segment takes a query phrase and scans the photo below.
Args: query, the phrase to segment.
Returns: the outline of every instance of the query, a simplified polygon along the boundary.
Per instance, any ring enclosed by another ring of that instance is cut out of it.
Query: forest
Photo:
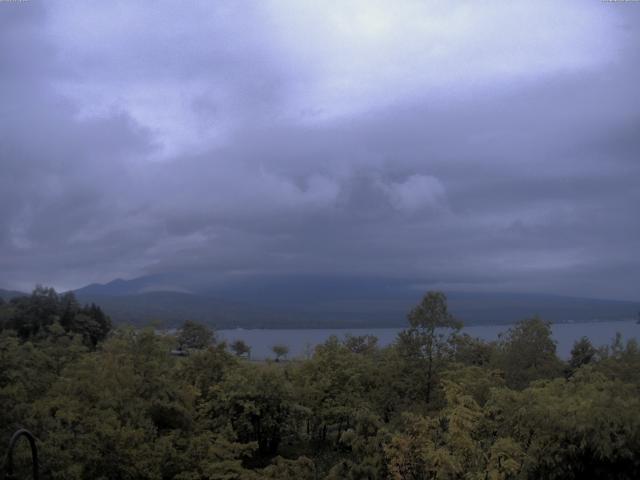
[[[190,322],[172,336],[147,328],[114,327],[98,305],[80,305],[73,294],[58,294],[52,289],[38,287],[32,295],[0,302],[0,458],[4,458],[9,437],[17,428],[27,428],[37,437],[42,479],[291,480],[385,479],[402,480],[437,479],[499,480],[516,479],[640,479],[640,350],[636,341],[617,337],[608,347],[596,348],[585,338],[576,343],[568,360],[558,358],[549,323],[537,317],[520,320],[494,342],[486,342],[461,333],[462,324],[449,313],[445,294],[431,291],[407,314],[407,325],[392,346],[380,348],[374,336],[331,338],[303,359],[285,359],[286,351],[280,351],[276,360],[254,361],[246,344],[218,342],[209,327]],[[16,452],[17,469],[27,479],[30,455],[26,442],[21,442]]]

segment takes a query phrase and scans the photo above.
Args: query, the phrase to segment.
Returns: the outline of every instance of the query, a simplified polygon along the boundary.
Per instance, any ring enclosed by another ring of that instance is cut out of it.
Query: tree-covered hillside
[[[3,301],[8,301],[12,299],[13,298],[22,296],[26,296],[28,295],[24,293],[19,291],[2,289],[0,287],[0,301],[5,300]]]
[[[409,313],[406,328],[391,347],[380,348],[373,337],[330,338],[305,359],[252,362],[245,345],[218,343],[208,328],[189,321],[175,336],[128,328],[109,330],[109,323],[96,306],[82,306],[48,289],[39,289],[29,298],[0,304],[0,434],[6,441],[15,429],[25,426],[37,436],[44,479],[292,480],[383,479],[406,480],[441,479],[640,479],[640,350],[635,340],[625,343],[619,338],[607,348],[595,349],[585,338],[576,344],[567,363],[557,357],[549,323],[537,317],[521,320],[496,342],[488,343],[460,333],[460,322],[451,315],[444,294],[430,291]],[[26,444],[17,451],[19,468],[26,469]]]
[[[150,321],[161,322],[168,326],[176,326],[186,318],[202,322],[216,328],[351,328],[402,327],[405,323],[406,312],[419,300],[423,291],[420,278],[375,278],[351,276],[297,275],[251,275],[213,280],[203,273],[151,275],[127,280],[118,279],[106,284],[92,284],[75,291],[76,297],[86,303],[97,303],[119,324],[147,325]],[[611,320],[626,320],[637,317],[640,307],[640,302],[571,297],[546,294],[492,292],[458,292],[447,292],[450,310],[467,325],[508,324],[519,318],[537,315],[557,323]]]

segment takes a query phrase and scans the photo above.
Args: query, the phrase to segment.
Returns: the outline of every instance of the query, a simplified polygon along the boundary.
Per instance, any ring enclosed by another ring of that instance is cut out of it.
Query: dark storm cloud
[[[639,72],[638,12],[603,5],[558,7],[543,2],[531,27],[532,35],[545,34],[551,38],[537,44],[516,27],[529,14],[515,7],[475,10],[473,28],[464,26],[468,15],[446,10],[432,13],[445,24],[410,24],[411,10],[390,13],[383,3],[355,5],[350,30],[331,29],[343,45],[318,35],[330,27],[308,22],[317,9],[276,3],[241,9],[236,3],[196,3],[191,10],[169,1],[152,10],[135,3],[81,5],[0,4],[2,77],[1,85],[0,267],[3,285],[26,288],[38,280],[66,287],[153,272],[198,269],[223,274],[242,272],[358,273],[419,279],[447,287],[546,291],[637,299],[640,189],[640,102],[635,81]],[[387,20],[407,23],[406,51],[414,55],[409,62],[394,50]],[[491,32],[497,18],[514,45],[505,47]],[[593,32],[607,33],[606,41],[594,41]],[[545,22],[551,14],[559,16],[559,26]]]
[[[0,13],[0,37],[3,73],[0,81],[1,113],[0,148],[2,172],[0,176],[0,265],[5,283],[20,286],[33,284],[38,276],[60,281],[76,270],[85,271],[93,261],[96,268],[113,262],[114,258],[106,258],[100,248],[77,247],[77,238],[92,230],[97,233],[107,224],[118,220],[114,207],[118,200],[114,196],[122,186],[115,187],[115,183],[126,177],[124,157],[148,152],[151,148],[149,135],[124,112],[83,120],[76,118],[77,109],[72,102],[57,94],[50,83],[67,75],[59,67],[52,48],[43,32],[47,15],[40,3],[30,2],[19,5],[2,5]]]

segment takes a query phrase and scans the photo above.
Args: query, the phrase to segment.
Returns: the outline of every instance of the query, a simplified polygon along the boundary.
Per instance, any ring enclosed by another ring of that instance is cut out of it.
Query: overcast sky
[[[0,287],[30,289],[37,282],[63,289],[157,272],[196,269],[218,275],[250,273],[313,273],[408,277],[447,289],[541,292],[640,300],[640,3],[585,1],[251,1],[43,2],[0,2]]]

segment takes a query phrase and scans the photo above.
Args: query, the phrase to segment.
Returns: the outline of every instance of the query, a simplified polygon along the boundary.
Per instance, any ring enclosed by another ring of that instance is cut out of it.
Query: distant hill
[[[188,319],[209,324],[218,328],[234,328],[240,326],[255,328],[282,328],[295,324],[294,315],[290,312],[282,312],[209,297],[179,292],[161,291],[122,295],[107,295],[89,294],[82,292],[76,292],[78,300],[82,303],[96,303],[117,323],[136,325],[155,324],[166,327],[174,327],[180,325],[183,321]]]
[[[419,300],[424,292],[415,279],[398,279],[300,275],[270,275],[244,277],[222,280],[213,276],[168,273],[127,280],[118,279],[106,284],[92,284],[75,291],[80,301],[98,303],[116,322],[142,324],[155,321],[168,326],[175,326],[188,319],[209,323],[218,328],[333,328],[394,327],[406,325],[406,314]],[[512,323],[528,316],[537,315],[557,323],[573,322],[635,319],[640,311],[640,302],[579,298],[545,294],[454,292],[447,292],[451,312],[468,325]]]
[[[11,299],[11,298],[29,295],[23,292],[11,290],[0,289],[0,298],[4,299],[6,301]]]

